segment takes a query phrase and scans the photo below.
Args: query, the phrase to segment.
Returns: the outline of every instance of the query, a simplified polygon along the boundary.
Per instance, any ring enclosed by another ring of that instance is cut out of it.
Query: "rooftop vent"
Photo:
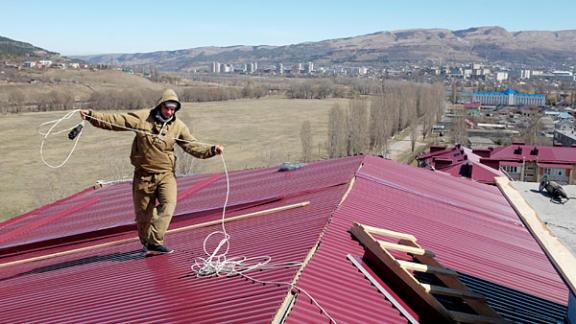
[[[518,155],[522,154],[522,147],[518,146],[514,151],[513,153]]]
[[[539,151],[537,147],[535,147],[530,151],[530,155],[538,155]]]
[[[282,172],[289,171],[293,170],[298,169],[304,166],[304,163],[299,163],[283,162],[278,170],[278,171]]]

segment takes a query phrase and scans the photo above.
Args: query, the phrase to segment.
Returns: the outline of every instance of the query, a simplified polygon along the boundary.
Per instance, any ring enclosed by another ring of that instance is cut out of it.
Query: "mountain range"
[[[58,55],[58,53],[48,51],[44,49],[40,48],[28,43],[23,42],[0,36],[0,59],[15,59],[38,58],[47,58],[53,56]]]
[[[556,66],[576,64],[576,30],[552,31],[522,31],[512,32],[497,27],[478,27],[453,31],[446,29],[416,29],[380,32],[359,36],[281,46],[253,46],[201,47],[182,50],[131,54],[116,54],[85,56],[79,58],[92,63],[114,63],[134,66],[155,65],[159,70],[174,71],[189,71],[202,66],[206,67],[213,61],[232,64],[256,62],[261,65],[280,63],[289,64],[301,62],[313,62],[318,65],[329,66],[337,65],[358,66],[362,65],[389,66],[411,64],[433,64],[486,62],[533,66]]]
[[[107,64],[112,63],[136,67],[153,66],[159,70],[185,72],[207,67],[213,62],[236,64],[257,62],[260,67],[280,63],[287,65],[297,63],[313,62],[318,66],[403,66],[407,64],[422,65],[433,65],[457,63],[494,63],[499,64],[538,67],[567,67],[576,65],[576,30],[550,31],[519,31],[511,32],[501,27],[478,27],[453,31],[446,29],[415,29],[379,32],[358,36],[279,46],[260,45],[256,46],[201,47],[179,50],[141,53],[106,54],[74,57],[95,64]],[[0,58],[17,55],[56,54],[33,46],[29,44],[0,37]]]

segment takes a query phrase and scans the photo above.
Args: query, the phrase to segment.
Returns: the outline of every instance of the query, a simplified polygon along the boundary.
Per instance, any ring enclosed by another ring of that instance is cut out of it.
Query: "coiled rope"
[[[230,247],[230,236],[227,232],[225,225],[226,209],[228,204],[230,192],[230,183],[227,165],[223,154],[220,154],[226,179],[226,190],[225,199],[222,211],[221,222],[221,230],[210,233],[203,241],[203,249],[207,257],[195,257],[194,263],[191,267],[191,271],[195,274],[197,278],[214,277],[225,277],[238,275],[254,282],[263,284],[286,285],[300,293],[304,293],[321,311],[331,322],[337,323],[321,305],[305,290],[293,283],[287,282],[269,281],[259,280],[246,274],[248,272],[254,270],[274,269],[301,266],[304,264],[296,262],[271,263],[272,258],[270,256],[248,257],[243,256],[227,257]],[[47,125],[52,125],[46,133],[39,132],[43,137],[40,150],[41,157],[44,164],[52,168],[59,168],[66,164],[75,150],[81,135],[82,131],[77,135],[74,145],[64,161],[57,165],[49,164],[44,157],[44,146],[48,136],[60,134],[71,130],[77,126],[62,130],[53,133],[53,130],[63,121],[69,119],[81,110],[77,109],[71,111],[61,118],[40,124],[40,127]],[[148,132],[112,123],[90,116],[85,117],[90,118],[115,127],[140,133],[156,137],[159,135]],[[217,236],[223,236],[214,250],[210,252],[208,248],[208,244],[211,239]],[[192,142],[171,137],[175,140],[190,143]],[[84,125],[84,120],[78,125]]]

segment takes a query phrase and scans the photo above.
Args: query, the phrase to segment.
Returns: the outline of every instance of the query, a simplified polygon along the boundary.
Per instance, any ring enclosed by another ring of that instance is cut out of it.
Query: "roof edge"
[[[572,271],[576,268],[576,258],[560,240],[552,233],[546,227],[536,212],[526,201],[515,188],[512,187],[508,178],[504,177],[496,177],[495,180],[498,187],[502,193],[531,234],[536,240],[555,269],[566,284],[573,294],[576,294],[576,272]]]

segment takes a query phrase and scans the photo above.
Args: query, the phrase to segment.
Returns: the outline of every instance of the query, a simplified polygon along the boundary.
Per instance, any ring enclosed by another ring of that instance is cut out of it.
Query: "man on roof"
[[[205,159],[223,153],[223,145],[213,145],[199,142],[192,135],[184,122],[176,118],[176,112],[181,109],[181,104],[175,92],[171,89],[167,89],[152,110],[143,110],[120,114],[102,113],[89,110],[80,110],[81,118],[89,121],[93,126],[104,129],[118,131],[132,130],[136,133],[132,146],[130,158],[134,167],[133,188],[133,198],[137,227],[140,240],[143,246],[143,251],[147,255],[172,253],[174,250],[167,247],[164,243],[165,235],[176,207],[177,197],[177,183],[175,177],[176,158],[174,154],[174,147],[177,143],[184,151],[198,158]]]

